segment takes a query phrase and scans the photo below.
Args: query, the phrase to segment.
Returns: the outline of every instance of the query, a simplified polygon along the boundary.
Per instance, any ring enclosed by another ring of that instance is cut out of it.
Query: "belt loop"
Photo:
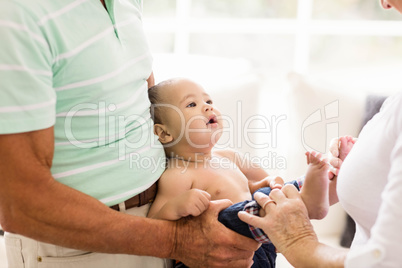
[[[122,202],[118,204],[119,208],[120,213],[121,212],[125,212],[126,211],[126,207],[125,202]]]
[[[145,192],[147,191],[145,191],[139,194],[139,206],[145,205],[143,203],[145,200],[146,202],[145,197]]]

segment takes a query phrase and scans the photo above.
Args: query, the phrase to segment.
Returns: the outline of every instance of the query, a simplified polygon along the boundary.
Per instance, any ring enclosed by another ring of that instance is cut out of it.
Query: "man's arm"
[[[175,227],[173,223],[152,221],[138,217],[130,217],[112,210],[95,199],[91,197],[55,181],[50,172],[54,148],[53,127],[43,130],[18,134],[0,135],[0,180],[2,187],[0,187],[0,218],[1,224],[6,231],[20,234],[38,240],[63,246],[98,252],[148,254],[154,249],[154,254],[167,257],[172,250]],[[156,249],[157,242],[153,245],[152,237],[143,242],[145,234],[154,232],[160,241],[171,241],[170,245]],[[138,225],[144,226],[141,228],[134,228]],[[136,249],[136,245],[143,245]]]
[[[257,244],[250,240],[227,230],[217,222],[216,218],[219,211],[223,209],[222,205],[213,205],[200,217],[172,222],[132,216],[114,211],[98,201],[91,197],[55,181],[50,172],[50,168],[52,164],[54,146],[53,127],[48,129],[18,134],[0,135],[0,223],[6,231],[17,233],[41,241],[67,247],[99,252],[145,255],[168,258],[178,258],[188,265],[196,267],[200,265],[215,266],[233,265],[233,267],[243,267],[250,264],[253,252],[257,249]],[[198,239],[196,244],[190,247],[186,246],[193,243],[194,236]]]

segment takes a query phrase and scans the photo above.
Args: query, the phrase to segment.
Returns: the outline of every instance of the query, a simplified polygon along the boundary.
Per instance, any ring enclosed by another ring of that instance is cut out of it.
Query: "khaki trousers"
[[[167,259],[163,259],[152,257],[118,254],[107,254],[92,252],[87,252],[53,245],[36,241],[23,236],[10,233],[5,233],[5,241],[8,264],[8,268],[133,268],[137,267],[142,268],[168,268],[172,267],[172,261]],[[149,209],[149,204],[141,207],[133,208],[126,211],[120,206],[122,213],[145,217]]]

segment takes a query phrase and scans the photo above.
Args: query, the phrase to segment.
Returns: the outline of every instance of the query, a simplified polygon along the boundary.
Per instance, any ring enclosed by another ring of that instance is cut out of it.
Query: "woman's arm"
[[[291,264],[296,267],[343,267],[347,252],[347,250],[332,248],[319,242],[308,217],[308,212],[296,188],[290,185],[286,185],[282,190],[273,190],[269,197],[261,193],[257,193],[254,197],[261,206],[265,208],[266,215],[263,217],[258,217],[242,212],[239,213],[240,219],[251,225],[261,228],[265,231],[279,252],[282,253]],[[270,200],[276,201],[267,203]]]

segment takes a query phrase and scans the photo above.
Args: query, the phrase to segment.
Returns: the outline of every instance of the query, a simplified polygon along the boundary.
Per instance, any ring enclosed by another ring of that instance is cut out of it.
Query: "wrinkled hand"
[[[228,200],[211,201],[209,207],[204,213],[197,217],[189,217],[181,219],[177,222],[175,245],[172,254],[172,258],[180,260],[189,267],[250,267],[252,264],[252,258],[259,245],[256,241],[240,235],[228,229],[218,222],[217,218],[220,211],[233,203]]]
[[[263,217],[254,216],[244,212],[239,212],[239,218],[249,224],[263,229],[278,250],[292,263],[298,263],[295,259],[295,254],[307,244],[314,243],[318,243],[318,241],[308,217],[308,213],[299,193],[293,185],[286,185],[280,190],[273,190],[269,197],[261,193],[257,193],[253,196],[259,204],[264,207],[266,215]],[[276,202],[267,202],[271,200]]]

